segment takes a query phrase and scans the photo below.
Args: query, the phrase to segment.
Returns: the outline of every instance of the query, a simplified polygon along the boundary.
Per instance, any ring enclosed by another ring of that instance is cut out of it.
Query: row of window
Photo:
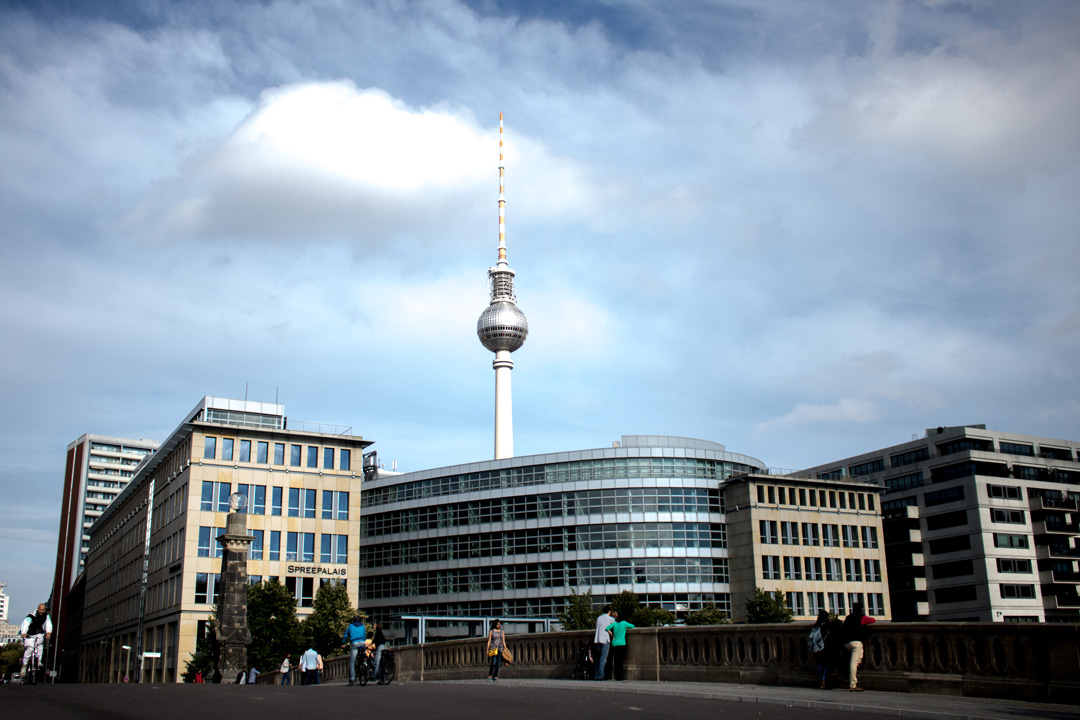
[[[558,562],[463,568],[385,575],[369,578],[362,584],[362,599],[369,600],[439,594],[610,585],[629,585],[635,583],[729,583],[727,558],[628,558],[622,559]]]
[[[798,616],[816,615],[823,610],[830,612],[835,615],[842,616],[848,614],[848,608],[858,604],[864,608],[865,615],[873,616],[885,616],[884,593],[865,593],[865,601],[863,593],[823,592],[805,592],[806,604],[804,604],[804,592],[786,592],[785,597],[788,607]],[[828,605],[825,604],[828,597]]]
[[[431,478],[371,490],[365,493],[364,508],[403,501],[472,492],[568,482],[654,478],[723,480],[737,473],[751,472],[757,469],[744,464],[692,458],[611,458],[498,469]]]
[[[335,456],[338,470],[351,470],[351,450],[344,448],[322,447],[322,464],[319,463],[320,446],[306,446],[295,444],[273,443],[273,463],[269,460],[270,446],[269,441],[255,441],[255,463],[294,467],[331,470],[335,469]],[[219,438],[212,436],[205,436],[203,459],[216,459],[224,461],[234,461],[248,463],[252,461],[252,440],[241,439],[237,447],[235,440],[229,437],[220,438],[220,457],[218,453]],[[286,452],[288,448],[288,463],[286,463]]]
[[[840,509],[875,510],[875,495],[871,493],[851,492],[808,488],[757,485],[757,496],[758,504],[783,505]]]
[[[762,559],[762,578],[768,580],[803,580],[805,574],[806,581],[864,582],[878,582],[882,581],[880,560],[784,556],[786,557],[764,555]]]
[[[229,501],[233,485],[229,483],[209,481],[202,481],[200,509],[204,511],[229,512]],[[287,516],[292,517],[317,518],[316,489],[288,488]],[[345,491],[322,490],[321,518],[332,520],[349,520],[349,493]],[[236,484],[236,492],[247,498],[246,511],[249,514],[267,515],[267,486],[248,484]],[[287,507],[282,504],[285,497],[285,487],[270,487],[270,516],[282,516]]]
[[[315,562],[315,533],[289,531],[284,533],[286,541],[284,560],[298,562]],[[247,530],[254,538],[249,549],[249,559],[277,561],[281,561],[281,531],[269,531],[269,544],[264,547],[264,541],[266,534],[264,530]],[[347,564],[348,560],[348,534],[319,534],[320,544],[319,562],[325,563]],[[215,538],[225,533],[225,529],[202,526],[199,530],[199,538],[197,556],[202,557],[222,557],[222,546]]]
[[[406,564],[540,553],[627,549],[664,548],[726,548],[726,528],[723,524],[685,523],[634,524],[630,523],[544,528],[440,537],[364,546],[360,552],[360,567],[365,568],[383,567]]]
[[[978,585],[964,585],[934,590],[934,601],[939,604],[945,604],[974,601],[978,599]],[[998,584],[999,596],[1004,599],[1032,599],[1036,597],[1035,584]]]
[[[861,535],[861,547],[868,549],[878,549],[878,533],[876,527],[832,524],[802,523],[790,521],[759,520],[759,537],[762,544],[800,545],[809,546],[841,547],[841,533],[844,548],[859,548]]]
[[[403,532],[432,530],[438,528],[554,517],[571,517],[618,513],[721,513],[722,505],[718,491],[701,488],[627,488],[583,491],[488,499],[404,509],[362,517],[360,528],[361,537],[372,537]]]
[[[217,605],[220,599],[221,582],[219,573],[197,573],[194,595],[194,602],[198,604],[210,604]],[[285,584],[299,607],[313,607],[316,593],[316,578],[287,576],[285,580]],[[348,585],[345,579],[332,579],[320,578],[318,587],[328,584]],[[249,575],[248,580],[249,584],[257,584],[263,581],[262,575]],[[279,576],[272,576],[267,579],[273,582],[280,582]],[[199,621],[201,626],[204,621]]]

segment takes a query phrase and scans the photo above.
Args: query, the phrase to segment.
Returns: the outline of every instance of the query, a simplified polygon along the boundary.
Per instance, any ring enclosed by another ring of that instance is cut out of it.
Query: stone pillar
[[[231,683],[247,664],[247,645],[252,641],[247,625],[246,591],[248,582],[247,575],[247,561],[249,548],[255,537],[247,535],[246,514],[238,512],[234,510],[227,517],[225,534],[218,536],[217,540],[223,547],[220,578],[218,615],[216,632],[219,646],[218,667],[222,674],[224,683]]]

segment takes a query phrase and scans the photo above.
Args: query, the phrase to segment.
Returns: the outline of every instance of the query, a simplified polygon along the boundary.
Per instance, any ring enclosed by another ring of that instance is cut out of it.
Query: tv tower
[[[492,365],[495,371],[495,459],[513,457],[513,432],[511,382],[511,372],[513,365],[510,354],[522,346],[528,334],[528,325],[525,315],[517,306],[513,286],[514,271],[510,269],[506,258],[503,132],[503,114],[500,112],[499,139],[499,237],[497,266],[488,269],[491,302],[481,315],[477,324],[477,334],[484,347],[496,354]]]

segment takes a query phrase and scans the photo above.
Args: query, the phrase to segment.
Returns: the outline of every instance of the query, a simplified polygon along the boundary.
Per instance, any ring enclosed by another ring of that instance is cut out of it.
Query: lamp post
[[[124,675],[123,682],[127,683],[130,679],[129,675],[130,661],[130,654],[131,646],[127,645],[122,645],[121,647],[125,652],[125,671]]]

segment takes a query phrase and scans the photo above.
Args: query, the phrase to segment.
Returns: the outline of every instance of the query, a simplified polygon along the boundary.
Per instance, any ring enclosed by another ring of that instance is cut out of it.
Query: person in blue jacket
[[[350,649],[349,672],[349,686],[353,686],[356,681],[356,661],[358,653],[363,650],[366,651],[365,645],[366,637],[366,628],[360,615],[356,615],[346,629],[343,638],[343,645],[347,645]]]

